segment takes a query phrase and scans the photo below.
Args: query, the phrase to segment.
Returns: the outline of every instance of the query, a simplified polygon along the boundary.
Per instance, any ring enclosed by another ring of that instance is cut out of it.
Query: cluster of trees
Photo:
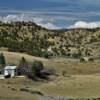
[[[35,23],[29,22],[28,23],[24,22],[13,22],[11,23],[5,23],[7,24],[0,23],[0,26],[2,26],[3,28],[0,27],[0,43],[0,47],[7,47],[9,51],[18,52],[23,52],[36,56],[44,57],[48,58],[49,54],[48,55],[47,48],[50,46],[48,45],[52,45],[47,41],[45,34],[42,38],[41,36],[42,35],[37,33],[41,31],[39,30],[42,29],[46,31],[45,29],[41,28],[41,27],[36,25]],[[41,50],[43,49],[44,51]]]
[[[33,61],[33,62],[30,66],[27,61],[23,56],[22,59],[20,61],[18,68],[18,72],[20,72],[19,75],[26,75],[28,78],[35,79],[36,77],[44,79],[48,79],[48,76],[52,74],[49,70],[45,69],[45,68],[42,62],[40,61]]]

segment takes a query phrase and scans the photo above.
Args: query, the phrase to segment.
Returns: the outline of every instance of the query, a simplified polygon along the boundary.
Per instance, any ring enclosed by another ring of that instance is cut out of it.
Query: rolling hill
[[[14,52],[21,52],[36,56],[43,57],[47,58],[55,56],[64,56],[68,58],[74,58],[89,57],[100,58],[100,28],[90,29],[70,29],[52,30],[48,30],[37,25],[33,22],[16,22],[6,23],[0,22],[0,48],[6,48],[6,50]]]

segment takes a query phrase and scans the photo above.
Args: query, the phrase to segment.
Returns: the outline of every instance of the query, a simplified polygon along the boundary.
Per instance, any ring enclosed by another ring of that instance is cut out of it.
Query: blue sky
[[[69,26],[73,24],[78,21],[92,22],[96,22],[100,21],[100,0],[0,0],[0,16],[6,16],[10,14],[11,15],[20,14],[24,14],[24,17],[31,17],[29,16],[39,19],[43,19],[39,23],[43,24],[42,23],[46,25],[47,24],[52,24],[56,26],[56,27],[60,27],[64,28]]]

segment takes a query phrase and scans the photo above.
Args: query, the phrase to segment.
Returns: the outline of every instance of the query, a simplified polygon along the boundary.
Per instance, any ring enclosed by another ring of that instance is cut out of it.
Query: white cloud
[[[5,22],[15,21],[19,20],[18,17],[19,16],[13,15],[9,15],[7,16],[2,18],[2,21]]]
[[[67,28],[95,28],[100,27],[100,21],[98,22],[87,22],[83,21],[79,21],[77,22],[73,25],[72,25],[69,27]]]
[[[52,23],[48,22],[48,21],[45,23],[44,24],[45,19],[43,18],[33,18],[33,21],[39,25],[45,28],[50,29],[60,29],[60,27],[58,27]]]
[[[100,21],[96,22],[91,22],[79,21],[75,23],[75,24],[68,27],[64,26],[64,27],[58,27],[57,24],[54,24],[55,19],[54,21],[55,17],[54,19],[50,19],[49,17],[42,17],[44,16],[38,17],[28,14],[11,14],[13,15],[9,15],[2,17],[1,15],[0,17],[0,21],[2,21],[6,23],[6,22],[17,21],[27,21],[25,22],[32,21],[36,23],[36,24],[48,29],[58,29],[65,28],[65,27],[68,28],[95,28],[100,27]]]
[[[42,23],[38,24],[48,29],[61,29],[61,27],[57,27],[57,26],[51,23],[47,23],[45,24]]]
[[[60,29],[60,27],[58,27],[51,22],[53,21],[49,22],[51,21],[48,21],[48,19],[40,17],[34,17],[29,15],[23,14],[19,14],[21,15],[9,15],[2,17],[1,15],[0,20],[1,21],[5,22],[5,23],[9,22],[13,21],[11,22],[18,21],[27,21],[25,22],[32,21],[36,23],[36,24],[48,29]]]

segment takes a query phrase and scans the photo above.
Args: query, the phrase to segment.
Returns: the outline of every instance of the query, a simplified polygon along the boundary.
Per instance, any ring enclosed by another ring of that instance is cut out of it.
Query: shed
[[[6,66],[4,69],[4,74],[5,76],[10,75],[12,77],[16,76],[17,74],[17,66]]]

